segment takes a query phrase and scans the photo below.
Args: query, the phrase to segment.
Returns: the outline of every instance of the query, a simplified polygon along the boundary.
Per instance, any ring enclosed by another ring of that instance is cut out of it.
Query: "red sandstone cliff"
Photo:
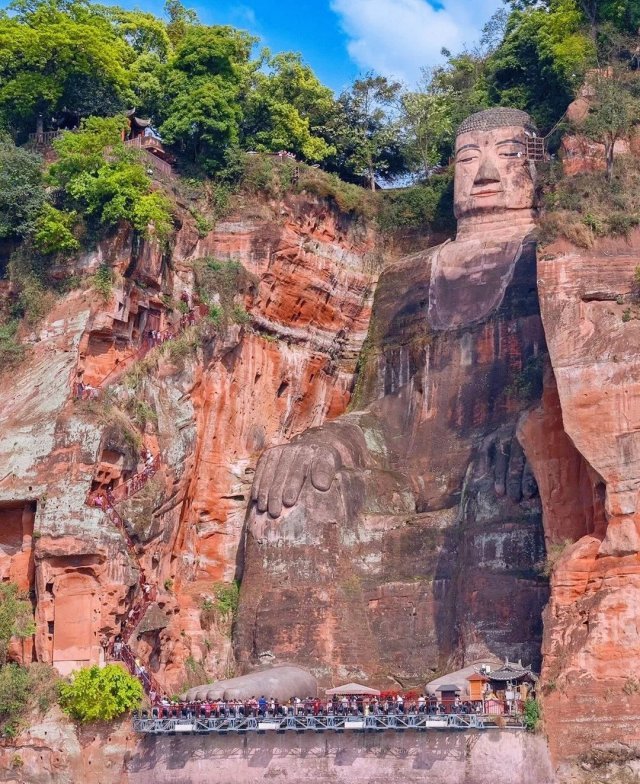
[[[0,574],[34,590],[38,626],[34,655],[63,671],[104,659],[104,645],[123,629],[162,687],[174,691],[185,681],[184,660],[201,663],[212,678],[232,668],[226,624],[201,621],[203,599],[214,596],[214,582],[230,582],[236,573],[246,500],[257,458],[266,443],[278,442],[344,411],[349,400],[357,356],[367,329],[378,254],[373,230],[308,197],[294,197],[286,202],[231,216],[204,239],[199,238],[189,219],[184,220],[170,258],[151,243],[137,244],[124,232],[76,262],[84,273],[106,262],[117,275],[112,296],[106,303],[90,289],[78,290],[60,300],[30,340],[29,357],[15,373],[0,376]],[[218,327],[202,322],[187,328],[176,304],[182,299],[195,306],[200,299],[193,261],[205,257],[235,261],[231,292],[222,292],[242,317]],[[116,506],[126,534],[102,510],[86,503],[91,491],[120,486],[142,468],[145,449],[156,456],[158,471],[143,489]],[[171,331],[178,337],[152,350],[144,342],[150,330]],[[72,392],[78,379],[100,391],[86,393],[81,401]]]
[[[201,240],[187,220],[179,232],[170,264],[153,245],[135,249],[125,233],[78,262],[88,272],[106,260],[119,274],[112,299],[105,304],[91,289],[74,291],[58,303],[30,340],[29,358],[17,372],[0,376],[0,575],[34,590],[38,630],[34,647],[13,653],[52,662],[62,671],[104,658],[103,643],[122,629],[132,609],[147,610],[130,641],[166,689],[181,686],[189,656],[213,677],[233,666],[228,627],[222,622],[202,623],[202,603],[218,581],[229,582],[236,573],[247,502],[257,458],[266,445],[281,443],[344,412],[350,399],[356,360],[368,327],[377,258],[375,233],[332,212],[325,204],[298,197],[254,217],[234,215]],[[347,543],[365,566],[364,578],[342,573],[337,585],[341,607],[353,610],[365,597],[368,631],[340,642],[349,657],[373,668],[399,658],[408,671],[407,640],[418,638],[432,661],[450,644],[437,635],[455,628],[470,650],[484,651],[487,641],[474,636],[473,627],[487,628],[483,608],[474,603],[485,572],[500,560],[498,552],[514,525],[531,526],[540,505],[548,554],[553,561],[550,600],[544,615],[543,673],[546,731],[556,760],[610,740],[640,741],[640,689],[637,681],[640,526],[638,515],[638,366],[635,347],[639,336],[640,304],[633,280],[640,255],[640,232],[625,239],[601,240],[589,252],[558,243],[544,249],[538,261],[538,294],[549,358],[542,398],[527,406],[503,399],[496,424],[518,420],[517,438],[536,479],[540,497],[504,525],[504,504],[493,509],[491,537],[474,531],[471,519],[457,518],[468,538],[448,550],[443,544],[453,520],[446,506],[407,517],[402,492],[393,497],[397,516],[385,523],[379,509],[371,511],[368,527]],[[249,275],[239,287],[235,302],[250,312],[249,322],[198,332],[197,346],[178,351],[155,349],[142,360],[141,340],[150,323],[180,331],[180,313],[174,305],[184,293],[197,300],[193,260],[207,256],[238,260]],[[140,492],[118,506],[130,541],[101,510],[85,504],[89,491],[140,471],[142,446],[158,456],[159,472]],[[391,341],[372,359],[360,393],[375,398],[375,385],[395,385],[416,356]],[[522,368],[521,347],[506,322],[494,335],[476,335],[478,360],[492,366],[502,357],[509,373]],[[372,628],[394,642],[388,650],[359,660],[357,648]],[[113,393],[96,401],[77,401],[71,392],[78,376]],[[491,394],[475,395],[471,427],[489,421]],[[515,584],[539,606],[541,582],[529,572]],[[434,473],[425,500],[452,493],[442,471]],[[451,595],[437,594],[438,578],[456,585],[461,605],[457,614],[451,610]],[[454,572],[453,553],[479,565],[466,581]],[[458,465],[435,439],[432,459]],[[450,411],[447,427],[465,430],[461,412]],[[528,571],[540,547],[525,541]],[[425,423],[434,417],[432,399],[423,401]],[[142,572],[155,601],[146,600],[139,582]],[[141,418],[133,402],[142,401],[152,414]],[[466,479],[482,484],[487,478],[480,470]],[[367,583],[373,569],[380,572],[379,584]],[[399,637],[396,620],[410,613]],[[86,771],[86,753],[76,750]]]
[[[599,241],[591,251],[578,250],[560,242],[546,248],[538,270],[541,308],[553,373],[549,373],[542,405],[522,426],[523,444],[541,481],[546,538],[558,558],[552,573],[551,599],[544,616],[544,669],[546,727],[552,750],[557,759],[585,752],[598,743],[640,741],[640,689],[637,678],[640,643],[638,624],[640,557],[640,519],[638,515],[638,380],[640,376],[636,347],[640,335],[638,297],[634,276],[640,253],[640,232],[628,237]]]

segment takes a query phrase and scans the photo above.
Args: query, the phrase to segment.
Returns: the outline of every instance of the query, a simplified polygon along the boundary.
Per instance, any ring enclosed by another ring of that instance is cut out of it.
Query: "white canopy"
[[[355,683],[351,682],[351,683],[336,687],[325,691],[327,695],[359,695],[380,696],[380,691]]]

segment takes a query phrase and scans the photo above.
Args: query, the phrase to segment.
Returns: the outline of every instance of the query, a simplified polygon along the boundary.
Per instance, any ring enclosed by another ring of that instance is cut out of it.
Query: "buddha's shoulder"
[[[380,276],[376,290],[373,316],[377,331],[381,335],[393,335],[393,340],[398,340],[401,333],[411,332],[414,326],[424,322],[429,299],[429,289],[433,260],[440,246],[436,246],[408,255],[386,266]]]
[[[416,285],[428,285],[431,274],[433,260],[442,245],[438,245],[401,257],[386,265],[381,273],[378,288],[389,286],[404,288]]]

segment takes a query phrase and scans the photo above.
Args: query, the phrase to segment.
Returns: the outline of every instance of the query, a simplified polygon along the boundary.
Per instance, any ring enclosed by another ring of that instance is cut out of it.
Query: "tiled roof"
[[[503,681],[516,680],[528,675],[536,682],[537,677],[530,669],[519,664],[512,663],[507,661],[503,666],[498,669],[492,671],[488,674],[490,679],[494,681]]]

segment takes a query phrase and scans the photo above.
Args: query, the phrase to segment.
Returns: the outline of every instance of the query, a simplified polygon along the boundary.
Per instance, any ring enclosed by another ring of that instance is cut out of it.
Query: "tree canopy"
[[[112,720],[128,710],[138,707],[143,697],[143,690],[139,681],[117,664],[109,664],[102,668],[95,666],[85,668],[75,671],[69,681],[61,682],[59,686],[60,703],[63,709],[75,719],[84,722],[103,720]]]
[[[609,61],[612,51],[630,47],[638,61],[637,43],[628,43],[640,25],[640,4],[635,0],[505,0],[506,5],[488,21],[477,47],[454,53],[445,52],[445,62],[409,89],[375,73],[361,75],[338,97],[322,83],[298,53],[259,51],[257,38],[231,26],[202,24],[196,13],[177,0],[167,0],[163,16],[81,0],[16,0],[0,13],[0,125],[21,145],[42,121],[44,129],[74,128],[91,116],[112,117],[132,108],[150,118],[177,158],[213,175],[221,170],[238,150],[273,152],[285,149],[348,180],[374,182],[409,173],[426,177],[450,156],[455,127],[471,112],[494,105],[509,105],[529,111],[544,131],[550,129],[562,115],[589,69]]]

